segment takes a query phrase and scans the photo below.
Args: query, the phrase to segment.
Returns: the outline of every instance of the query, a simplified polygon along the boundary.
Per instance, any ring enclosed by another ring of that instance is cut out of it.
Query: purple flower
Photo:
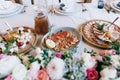
[[[59,58],[63,57],[62,56],[62,52],[58,52],[57,54],[56,52],[56,57]]]
[[[0,59],[7,57],[7,55],[5,54],[0,54]]]

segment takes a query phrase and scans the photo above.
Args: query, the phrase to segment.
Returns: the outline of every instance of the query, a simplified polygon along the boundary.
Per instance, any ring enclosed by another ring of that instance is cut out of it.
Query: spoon
[[[112,26],[119,18],[118,16],[108,27]]]
[[[13,29],[7,21],[5,21],[5,25],[12,31],[13,31]]]

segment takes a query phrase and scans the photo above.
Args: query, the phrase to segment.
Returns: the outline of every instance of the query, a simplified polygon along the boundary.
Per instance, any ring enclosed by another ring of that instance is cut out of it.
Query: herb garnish
[[[97,24],[98,26],[97,30],[98,29],[99,30],[103,30],[103,28],[105,25],[106,24],[99,25],[101,24]]]

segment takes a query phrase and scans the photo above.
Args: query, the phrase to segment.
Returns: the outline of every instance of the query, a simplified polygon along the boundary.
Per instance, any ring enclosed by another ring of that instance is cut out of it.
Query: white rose
[[[101,77],[100,80],[109,80],[109,78],[107,77]]]
[[[15,67],[17,65],[21,63],[21,62],[17,56],[7,56],[7,57],[0,59],[0,78],[4,77],[10,74]]]
[[[27,73],[27,69],[26,68],[23,64],[20,64],[16,66],[12,72],[13,80],[26,80]]]
[[[112,69],[110,68],[107,68],[103,69],[100,73],[101,77],[102,77],[115,78],[117,75],[117,70],[113,68]]]
[[[47,68],[47,72],[52,80],[61,80],[61,79],[63,76],[65,67],[65,63],[62,59],[58,58],[56,58],[56,57],[52,59],[48,64],[46,68]]]
[[[112,55],[111,58],[111,62],[112,64],[116,69],[119,65],[120,67],[120,56],[118,55]]]
[[[27,76],[28,80],[36,80],[37,76],[37,74],[40,68],[40,63],[39,65],[38,61],[34,61],[36,62],[31,63],[29,72],[28,73],[28,78]]]
[[[83,53],[81,58],[84,62],[85,69],[86,68],[91,68],[95,67],[96,63],[97,63],[95,59],[94,58],[93,59],[91,55],[87,53]]]

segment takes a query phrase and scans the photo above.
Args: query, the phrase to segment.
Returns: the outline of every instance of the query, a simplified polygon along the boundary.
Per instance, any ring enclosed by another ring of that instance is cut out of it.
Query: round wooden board
[[[104,49],[109,48],[111,48],[111,46],[112,48],[111,43],[103,41],[97,38],[94,34],[92,30],[92,24],[96,23],[100,23],[103,22],[101,23],[111,24],[111,22],[104,20],[91,20],[89,21],[88,21],[80,25],[79,24],[79,28],[78,26],[79,30],[81,33],[86,42],[87,42],[92,45],[99,48],[106,48]],[[120,26],[118,26],[114,24],[112,24],[118,27]]]
[[[32,37],[30,41],[30,44],[28,44],[24,47],[26,48],[20,48],[18,49],[18,53],[16,54],[24,54],[28,52],[32,49],[31,45],[35,46],[37,42],[38,38],[38,36],[34,30],[34,29],[31,28],[26,26],[22,26],[25,30],[30,29],[31,31],[31,35]],[[18,28],[20,27],[16,27],[14,28],[13,29],[13,30]]]

